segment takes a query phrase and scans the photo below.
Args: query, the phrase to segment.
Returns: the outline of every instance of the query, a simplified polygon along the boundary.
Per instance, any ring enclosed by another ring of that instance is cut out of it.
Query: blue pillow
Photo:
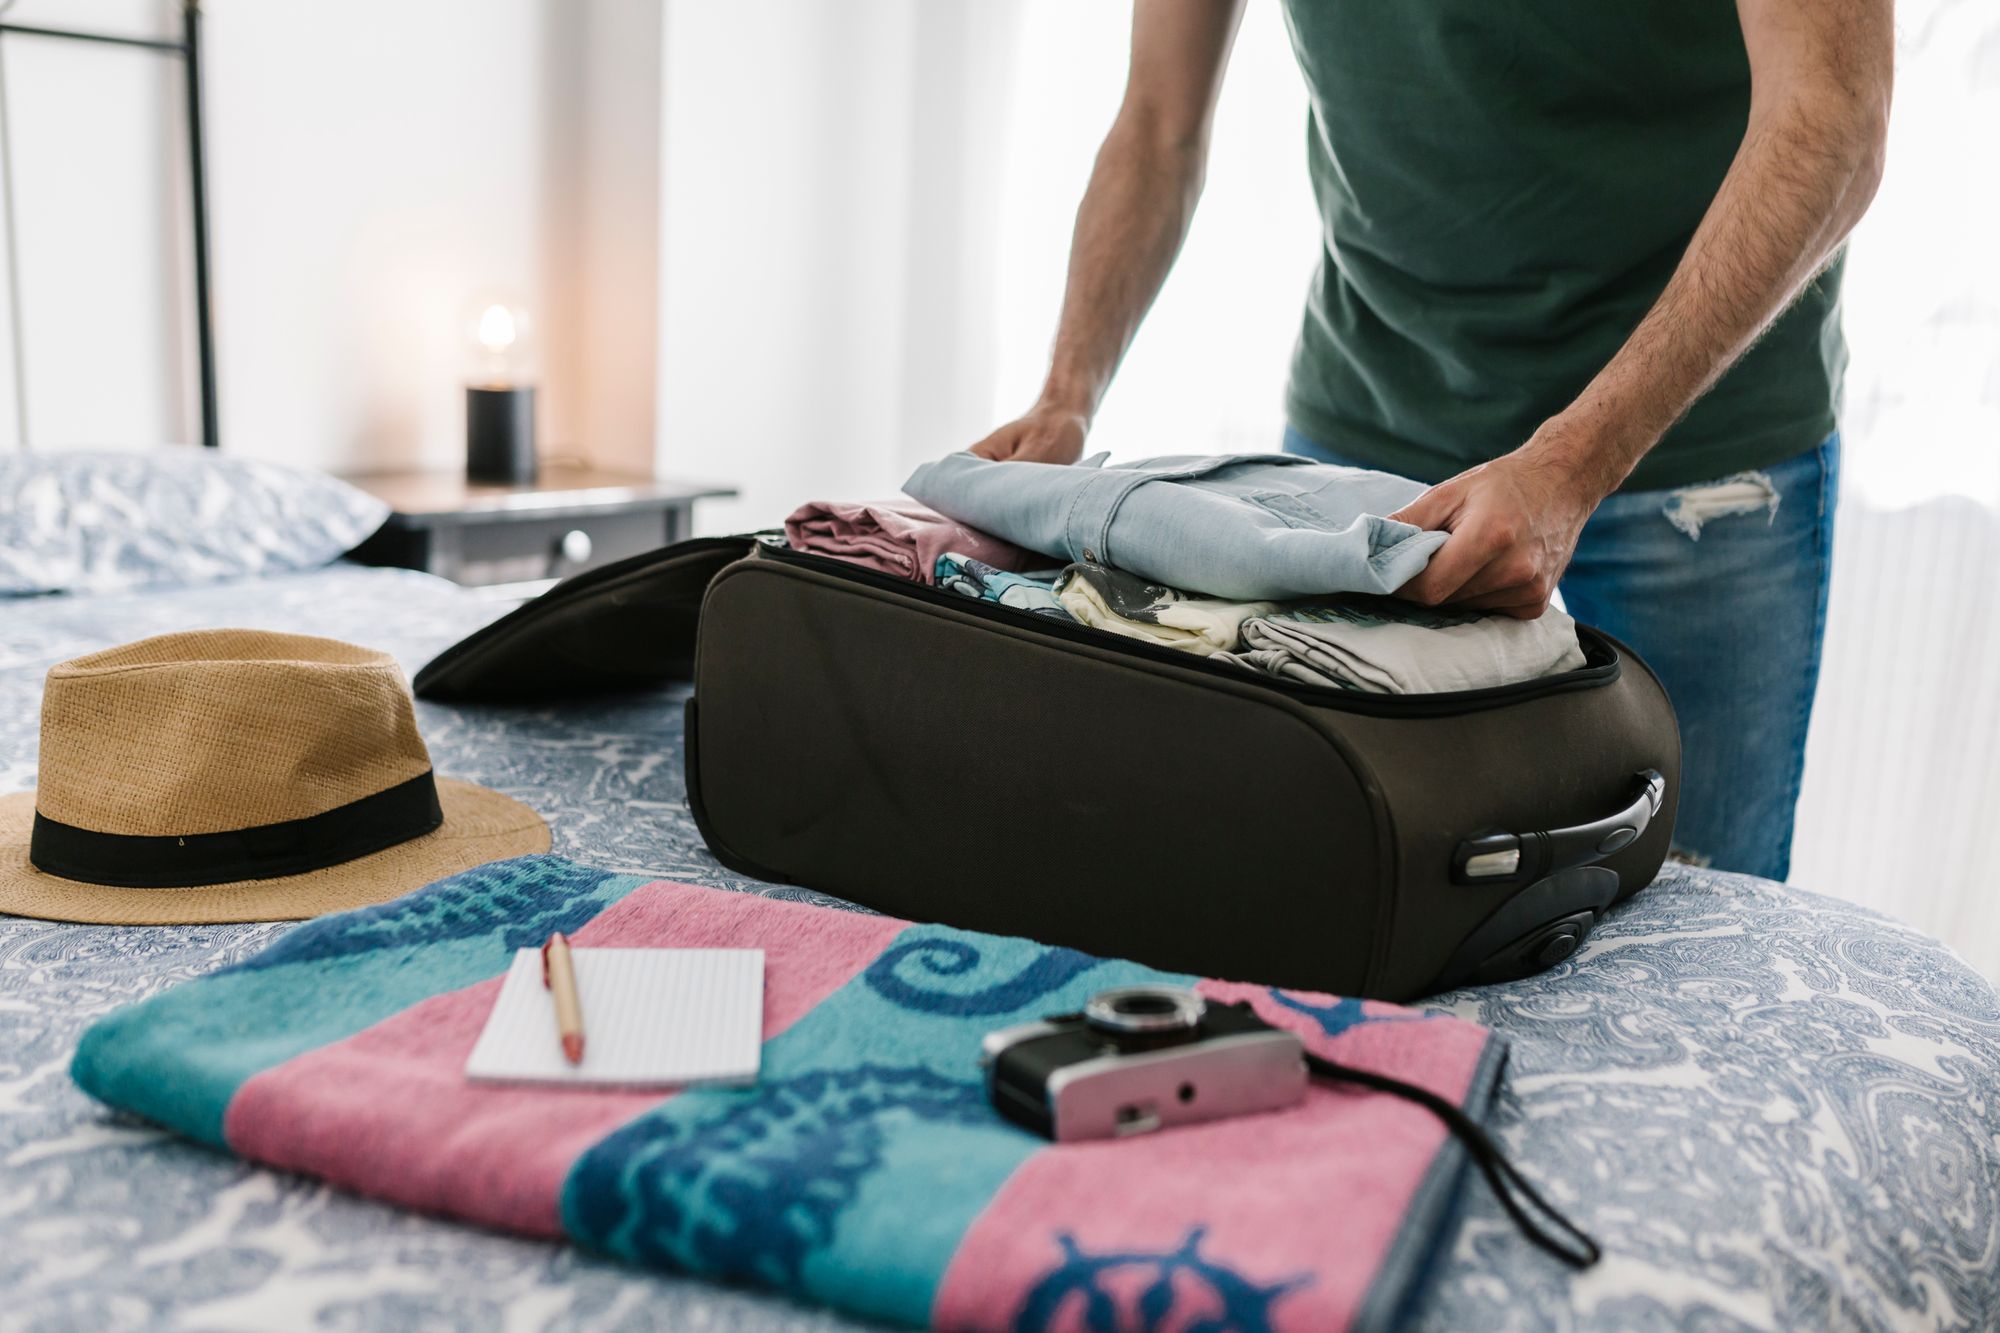
[[[345,482],[306,468],[230,457],[182,445],[136,453],[0,454],[0,594],[117,590],[156,585],[182,585],[313,568],[329,563],[370,535],[388,515],[388,506]]]

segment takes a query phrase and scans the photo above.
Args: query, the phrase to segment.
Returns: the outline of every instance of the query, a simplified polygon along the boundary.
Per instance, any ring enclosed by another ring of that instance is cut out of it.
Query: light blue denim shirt
[[[996,462],[959,452],[920,466],[904,485],[905,493],[949,517],[1051,557],[1112,565],[1171,587],[1236,600],[1275,600],[1343,592],[1388,593],[1421,571],[1447,536],[1383,517],[1420,496],[1425,486],[1384,472],[1325,464],[1286,454],[1165,457],[1107,467],[1101,454],[1072,466],[1013,461]]]

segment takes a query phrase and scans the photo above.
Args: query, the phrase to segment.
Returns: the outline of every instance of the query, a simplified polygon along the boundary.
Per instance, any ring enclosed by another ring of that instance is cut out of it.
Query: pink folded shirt
[[[907,497],[869,502],[810,502],[793,511],[784,524],[787,540],[796,549],[842,559],[886,574],[928,584],[934,582],[937,557],[948,552],[969,556],[1001,570],[1020,571],[1036,559],[1017,546],[948,518]]]

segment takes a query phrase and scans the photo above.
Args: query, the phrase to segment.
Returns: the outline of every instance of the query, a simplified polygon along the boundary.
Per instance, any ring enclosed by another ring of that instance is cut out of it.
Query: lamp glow
[[[527,309],[505,295],[489,295],[466,307],[464,326],[473,363],[466,388],[467,473],[475,481],[509,485],[532,484],[537,472],[535,438],[534,329]]]
[[[485,350],[496,355],[502,354],[518,340],[517,324],[513,312],[503,305],[496,304],[487,306],[478,319],[476,335],[478,341]]]

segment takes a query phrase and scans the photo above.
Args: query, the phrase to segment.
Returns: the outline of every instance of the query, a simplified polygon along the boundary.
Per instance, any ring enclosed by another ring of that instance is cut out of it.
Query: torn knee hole
[[[1698,540],[1705,524],[1719,518],[1764,512],[1768,522],[1774,522],[1781,496],[1767,471],[1745,471],[1711,483],[1677,489],[1669,494],[1662,508],[1663,515],[1672,526],[1692,540]]]

